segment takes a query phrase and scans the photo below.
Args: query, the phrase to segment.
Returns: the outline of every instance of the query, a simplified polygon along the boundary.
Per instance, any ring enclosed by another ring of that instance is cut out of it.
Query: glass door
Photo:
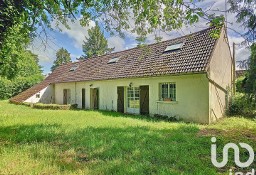
[[[128,103],[127,112],[130,113],[139,114],[140,112],[140,92],[139,87],[128,87],[127,92],[127,97]]]

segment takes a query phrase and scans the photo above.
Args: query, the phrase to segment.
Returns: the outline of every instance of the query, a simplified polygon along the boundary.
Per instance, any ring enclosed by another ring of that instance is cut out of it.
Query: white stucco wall
[[[209,82],[209,91],[210,99],[209,97],[210,103],[209,101],[210,107],[210,121],[213,122],[222,117],[225,116],[226,108],[228,103],[226,93],[230,94],[231,92],[232,76],[232,59],[229,47],[227,38],[225,34],[224,30],[223,30],[215,48],[210,64],[209,69],[209,78],[215,82]]]
[[[63,83],[55,84],[55,102],[58,104],[63,104],[63,89],[71,89],[71,104],[77,103],[80,109],[82,105],[82,88],[85,88],[86,98],[85,102],[86,104],[86,108],[90,108],[90,88],[99,88],[99,108],[103,110],[117,110],[117,86],[123,86],[128,87],[132,81],[133,87],[138,87],[144,85],[149,85],[149,111],[151,115],[158,114],[172,116],[176,115],[185,120],[186,121],[191,121],[203,123],[209,123],[209,84],[205,74],[196,74],[192,75],[168,76],[160,77],[140,78],[126,79],[110,80],[98,81]],[[159,83],[165,83],[168,82],[176,82],[176,96],[177,102],[159,102]],[[125,98],[125,113],[126,111],[127,102]]]
[[[54,85],[49,85],[49,86],[41,90],[41,91],[35,94],[23,102],[34,103],[38,103],[38,102],[47,104],[54,103]],[[36,95],[39,94],[40,94],[40,98],[36,98]]]

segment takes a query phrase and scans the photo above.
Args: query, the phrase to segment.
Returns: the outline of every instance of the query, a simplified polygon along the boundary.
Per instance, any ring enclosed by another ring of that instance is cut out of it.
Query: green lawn
[[[33,109],[29,107],[10,104],[6,101],[0,101],[0,174],[114,174],[200,174],[204,175],[209,174],[227,174],[229,167],[234,166],[234,163],[230,161],[227,167],[222,169],[214,168],[211,162],[210,157],[211,136],[216,136],[218,145],[220,146],[219,153],[225,144],[231,141],[235,143],[242,142],[248,143],[256,149],[256,120],[234,117],[226,118],[213,125],[203,125],[180,123],[172,123],[154,120],[140,116],[125,115],[112,112],[80,111],[64,111],[42,110]],[[242,152],[241,156],[244,160],[247,156],[246,152]],[[249,168],[256,168],[256,162]]]

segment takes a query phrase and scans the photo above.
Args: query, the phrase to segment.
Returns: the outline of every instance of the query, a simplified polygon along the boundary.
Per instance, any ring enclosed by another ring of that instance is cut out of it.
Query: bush
[[[52,104],[47,104],[37,103],[33,105],[33,108],[42,109],[58,110],[67,110],[71,109],[71,105],[66,105]]]
[[[231,104],[230,102],[227,114],[230,115],[241,115],[250,116],[254,115],[255,111],[255,109],[250,101],[251,101],[247,95],[243,93],[236,93],[236,94],[232,99]]]
[[[0,99],[7,99],[11,97],[12,95],[12,83],[11,81],[4,78],[1,78],[0,76]]]
[[[163,120],[168,121],[169,121],[173,122],[178,121],[178,117],[176,116],[171,116],[156,114],[154,114],[154,118]]]
[[[244,93],[245,92],[245,88],[246,78],[247,77],[243,76],[236,79],[236,91],[240,93]]]

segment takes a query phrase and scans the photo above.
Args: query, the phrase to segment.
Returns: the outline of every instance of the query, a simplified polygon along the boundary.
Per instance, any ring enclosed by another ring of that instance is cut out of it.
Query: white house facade
[[[62,65],[41,83],[14,97],[10,101],[16,102],[70,104],[77,104],[79,108],[83,109],[108,110],[126,113],[149,115],[161,115],[174,116],[185,121],[201,123],[210,123],[215,121],[224,116],[232,86],[234,69],[232,66],[232,59],[225,30],[223,29],[219,39],[210,38],[210,32],[215,28],[211,28],[186,36],[170,40],[140,48],[136,48],[125,51],[109,54],[78,62]]]

